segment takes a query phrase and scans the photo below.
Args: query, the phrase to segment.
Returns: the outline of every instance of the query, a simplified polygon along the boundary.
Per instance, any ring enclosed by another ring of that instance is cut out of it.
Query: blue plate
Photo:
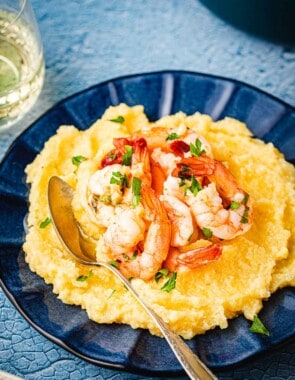
[[[24,180],[24,169],[35,157],[42,148],[46,140],[53,135],[61,124],[73,124],[83,130],[87,128],[100,117],[108,106],[124,102],[130,105],[143,104],[150,120],[155,120],[166,114],[183,111],[189,115],[197,111],[211,115],[214,120],[230,116],[245,122],[257,137],[270,141],[285,154],[287,160],[295,164],[295,112],[294,108],[271,96],[245,84],[233,80],[196,73],[177,71],[166,71],[124,77],[105,82],[90,88],[67,99],[56,105],[29,128],[14,142],[0,166],[0,207],[1,211],[0,228],[0,280],[4,291],[13,304],[28,322],[47,338],[76,355],[98,365],[157,375],[182,373],[182,369],[165,340],[151,335],[145,330],[134,330],[128,326],[116,324],[110,325],[97,324],[89,320],[85,312],[79,307],[63,304],[52,291],[52,287],[31,271],[25,262],[22,247],[25,232],[23,222],[28,210],[28,190]],[[260,316],[271,332],[270,338],[249,332],[249,322],[242,316],[231,321],[228,329],[224,330],[217,328],[186,342],[210,368],[223,368],[240,362],[290,339],[295,337],[295,288],[286,288],[273,295],[265,305]]]

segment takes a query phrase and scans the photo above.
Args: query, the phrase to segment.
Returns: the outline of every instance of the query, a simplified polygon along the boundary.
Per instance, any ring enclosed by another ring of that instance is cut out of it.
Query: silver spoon
[[[67,250],[76,260],[85,265],[100,266],[104,267],[108,269],[117,276],[143,307],[157,325],[190,379],[198,380],[211,380],[217,378],[195,354],[190,349],[184,342],[140,297],[129,281],[122,275],[120,271],[109,263],[96,261],[93,257],[93,248],[90,243],[83,238],[79,227],[75,219],[72,209],[73,190],[67,183],[57,176],[50,177],[48,185],[48,201],[52,222],[59,238]]]

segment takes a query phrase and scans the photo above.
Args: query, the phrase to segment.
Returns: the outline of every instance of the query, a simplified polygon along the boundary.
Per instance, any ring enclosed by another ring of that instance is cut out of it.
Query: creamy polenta
[[[142,106],[131,107],[123,104],[107,109],[101,119],[84,132],[72,126],[61,126],[55,135],[48,140],[40,153],[26,169],[27,181],[30,185],[28,225],[28,231],[24,245],[26,259],[31,269],[53,286],[53,290],[63,302],[78,305],[85,309],[91,319],[99,323],[124,323],[136,328],[147,328],[154,334],[160,334],[155,325],[140,305],[116,277],[105,268],[87,267],[76,262],[62,246],[48,217],[47,188],[49,178],[54,175],[62,177],[74,190],[73,209],[78,222],[88,236],[97,243],[97,259],[111,261],[102,244],[105,229],[103,225],[98,225],[85,206],[85,188],[107,154],[114,149],[113,139],[147,132],[155,126],[171,130],[188,129],[193,130],[209,144],[212,156],[221,162],[232,174],[239,185],[251,199],[251,227],[229,240],[217,239],[222,248],[222,254],[216,259],[192,269],[174,271],[177,275],[174,289],[163,290],[163,286],[169,277],[161,276],[157,280],[153,277],[149,279],[132,278],[132,284],[141,296],[176,332],[185,338],[191,338],[217,326],[227,328],[228,320],[240,314],[251,320],[259,313],[263,301],[279,288],[287,286],[295,286],[295,169],[271,143],[267,144],[253,137],[245,124],[231,118],[215,122],[208,116],[198,113],[188,116],[181,112],[163,118],[153,123],[148,120]]]

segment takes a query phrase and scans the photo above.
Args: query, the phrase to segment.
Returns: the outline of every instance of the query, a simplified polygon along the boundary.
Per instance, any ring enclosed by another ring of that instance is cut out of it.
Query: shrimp
[[[143,137],[133,141],[133,152],[131,162],[131,169],[132,175],[136,177],[141,179],[144,185],[151,186],[152,178],[151,171],[149,154],[146,141]]]
[[[124,137],[120,138],[114,138],[113,141],[114,148],[110,151],[102,158],[101,163],[101,168],[103,168],[110,165],[117,164],[122,164],[123,158],[127,151],[127,147],[128,147],[132,146],[132,142],[131,140]]]
[[[142,132],[140,135],[137,133],[133,135],[133,138],[138,139],[139,137],[143,137],[147,142],[147,144],[150,150],[152,150],[158,147],[160,147],[164,150],[169,147],[168,146],[166,142],[170,132],[168,128],[157,126],[158,127],[154,127],[147,131]]]
[[[252,216],[253,212],[252,203],[248,195],[244,190],[240,188],[235,179],[228,169],[220,162],[220,161],[204,156],[202,157],[188,158],[181,161],[180,165],[186,165],[190,174],[198,176],[204,176],[208,179],[209,184],[198,192],[196,196],[188,192],[187,202],[190,206],[197,223],[201,229],[209,229],[215,237],[228,240],[232,239],[248,231],[252,224]]]
[[[112,164],[114,165],[107,166],[100,170],[97,170],[89,179],[88,186],[89,192],[93,194],[98,197],[102,198],[102,202],[115,205],[122,202],[124,191],[124,185],[126,185],[126,180],[128,183],[128,177],[130,177],[130,168],[126,166],[119,164]]]
[[[195,130],[187,128],[184,124],[180,124],[178,127],[172,128],[167,128],[159,126],[154,127],[149,130],[144,132],[142,136],[146,139],[148,147],[152,152],[155,148],[160,148],[164,152],[173,152],[174,148],[178,145],[178,149],[174,149],[179,152],[179,147],[182,147],[184,149],[181,154],[190,151],[190,144],[195,144],[197,139],[199,140],[201,151],[212,158],[212,149],[208,141],[204,137],[199,135]],[[138,138],[138,135],[133,135],[137,138]]]
[[[173,176],[169,175],[166,179],[163,185],[163,194],[165,195],[172,196],[176,198],[185,203],[185,189],[181,184],[181,179]]]
[[[87,184],[83,187],[82,194],[82,200],[83,206],[92,221],[101,227],[107,227],[115,213],[115,206],[123,202],[125,188],[128,184],[129,179],[131,175],[130,168],[119,164],[113,164],[95,171],[89,178]]]
[[[139,244],[137,239],[133,241],[134,246],[130,252],[133,254],[128,253],[117,257],[117,261],[120,261],[119,269],[127,278],[132,277],[137,277],[146,280],[151,279],[161,267],[163,262],[168,255],[171,237],[171,224],[164,207],[153,191],[150,187],[144,186],[141,191],[141,203],[149,220],[151,220],[147,229],[145,238],[141,245]],[[129,222],[129,220],[123,221],[125,228],[122,228],[122,222],[119,228],[122,239]],[[143,251],[139,250],[143,244]],[[134,256],[134,252],[138,252],[135,258]]]
[[[181,160],[181,157],[180,157],[176,155],[172,152],[165,152],[159,148],[156,148],[152,151],[151,156],[152,160],[160,165],[166,177],[172,173],[176,166]]]
[[[186,134],[183,139],[184,142],[190,146],[190,154],[191,152],[191,144],[193,145],[200,144],[199,148],[200,152],[200,154],[204,154],[212,158],[213,156],[212,149],[210,143],[202,136],[201,136],[195,131],[191,129],[188,129]]]
[[[119,255],[131,253],[131,256],[136,251],[136,247],[138,243],[144,239],[146,224],[137,209],[133,209],[127,206],[122,206],[116,208],[112,221],[106,231],[104,235],[104,242],[107,247],[111,248],[112,252],[112,256],[115,258],[119,256]]]
[[[199,154],[205,154],[213,158],[211,145],[209,143],[205,138],[197,134],[197,132],[188,128],[185,125],[181,125],[177,128],[171,130],[161,127],[152,128],[146,136],[148,147],[152,152],[151,156],[154,161],[160,163],[167,176],[170,174],[180,160],[181,157],[190,157],[196,152],[193,148],[197,149]]]
[[[191,157],[195,154],[212,156],[212,150],[210,144],[203,137],[198,135],[195,131],[187,128],[183,124],[169,134],[167,133],[168,129],[157,127],[159,128],[153,128],[150,132],[151,136],[147,141],[150,150],[152,147],[151,158],[152,186],[155,189],[157,196],[164,193],[175,196],[181,200],[183,200],[185,188],[180,189],[181,185],[181,181],[178,178],[175,182],[175,176],[177,176],[184,166],[180,164],[183,159],[193,158]],[[157,136],[151,133],[155,130],[157,135]],[[166,130],[166,138],[164,141],[165,132]],[[150,138],[152,143],[149,145]],[[171,142],[168,137],[171,136]]]
[[[172,196],[162,195],[160,199],[164,206],[167,212],[169,218],[171,222],[171,241],[170,246],[177,247],[187,245],[193,239],[197,238],[198,231],[194,225],[192,216],[189,207],[178,199]]]
[[[181,271],[195,269],[212,262],[217,261],[220,257],[222,253],[222,248],[220,245],[209,243],[208,241],[200,240],[195,243],[189,245],[182,250],[171,246],[167,259],[163,262],[163,266],[170,270],[168,271],[183,270]]]

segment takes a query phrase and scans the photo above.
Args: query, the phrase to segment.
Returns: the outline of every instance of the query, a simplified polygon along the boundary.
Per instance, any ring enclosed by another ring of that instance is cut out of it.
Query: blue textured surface
[[[229,26],[214,16],[197,1],[98,1],[98,0],[62,2],[34,0],[34,5],[44,42],[47,66],[47,75],[44,90],[34,109],[14,128],[0,136],[1,155],[2,156],[16,135],[56,102],[74,93],[104,80],[126,74],[166,69],[181,69],[206,72],[234,78],[247,82],[267,91],[293,105],[295,104],[295,48],[270,43],[245,34]],[[93,365],[75,357],[44,338],[26,323],[4,295],[0,292],[0,369],[12,372],[27,379],[146,379],[148,377],[105,369]],[[237,368],[217,373],[220,379],[295,379],[295,342],[267,354]],[[284,143],[288,144],[288,140],[284,139]]]

